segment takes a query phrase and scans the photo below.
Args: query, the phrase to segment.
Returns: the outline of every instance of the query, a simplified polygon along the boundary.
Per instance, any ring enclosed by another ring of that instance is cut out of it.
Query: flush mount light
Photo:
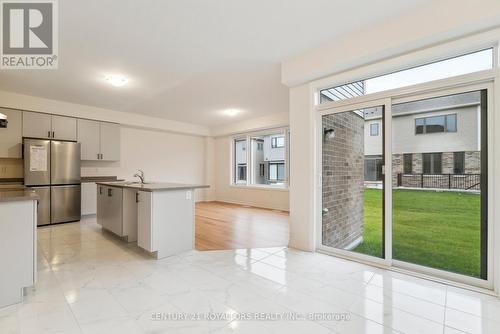
[[[232,117],[236,115],[240,112],[238,109],[226,109],[224,113],[228,116]]]
[[[116,87],[121,87],[128,83],[128,79],[122,76],[121,76],[109,75],[111,76],[106,76],[105,79],[107,82]]]

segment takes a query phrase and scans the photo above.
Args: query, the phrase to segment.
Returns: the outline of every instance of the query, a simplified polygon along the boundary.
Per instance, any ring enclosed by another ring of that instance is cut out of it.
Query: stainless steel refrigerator
[[[40,198],[38,212],[38,225],[44,225],[75,221],[81,220],[81,194],[80,143],[73,142],[33,139],[24,138],[23,142],[24,158],[24,175],[25,185],[33,188]]]

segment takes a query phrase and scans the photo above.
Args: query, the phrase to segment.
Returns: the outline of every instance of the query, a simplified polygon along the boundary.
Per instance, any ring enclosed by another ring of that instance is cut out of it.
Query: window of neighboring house
[[[454,152],[454,174],[465,174],[465,152]]]
[[[285,143],[284,137],[280,136],[282,137],[272,137],[271,140],[271,147],[274,148],[280,148],[284,147]]]
[[[406,174],[412,174],[413,172],[413,155],[411,154],[404,154],[403,157],[403,169],[404,169],[403,173]]]
[[[371,124],[370,125],[370,136],[378,136],[379,134],[379,124],[377,123],[373,123]]]
[[[246,184],[247,176],[246,168],[247,164],[247,153],[246,149],[247,145],[247,139],[235,139],[234,142],[234,184]]]
[[[456,114],[448,114],[450,115],[445,115],[417,118],[415,120],[415,134],[428,134],[432,133],[453,132],[457,132],[457,123]]]
[[[423,156],[423,173],[426,174],[442,174],[442,153],[424,153]]]
[[[269,163],[269,180],[273,182],[285,181],[285,166],[284,162],[271,162],[273,163]]]
[[[234,139],[233,144],[234,156],[233,165],[234,175],[232,183],[237,185],[260,186],[284,186],[287,179],[288,146],[285,136],[289,130],[281,129],[249,134]]]
[[[476,72],[493,68],[493,48],[483,50],[419,66],[364,80],[324,89],[319,92],[319,104],[323,103],[353,98],[364,95],[408,86],[432,81]]]

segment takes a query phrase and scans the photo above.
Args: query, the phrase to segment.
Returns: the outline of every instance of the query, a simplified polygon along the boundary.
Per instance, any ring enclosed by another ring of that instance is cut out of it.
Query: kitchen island
[[[166,257],[185,251],[194,249],[195,233],[194,189],[208,188],[208,185],[200,185],[169,183],[110,182],[97,182],[97,223],[107,230],[123,238],[129,242],[137,241],[138,246],[150,253],[158,259]]]
[[[22,187],[0,186],[0,293],[0,308],[6,306],[22,302],[23,296],[23,288],[34,285],[36,280],[36,252],[37,205],[38,197],[33,190]]]

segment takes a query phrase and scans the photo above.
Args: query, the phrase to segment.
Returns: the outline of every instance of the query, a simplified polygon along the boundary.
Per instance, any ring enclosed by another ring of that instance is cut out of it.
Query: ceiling
[[[65,0],[59,2],[59,70],[18,70],[0,71],[0,89],[30,95],[122,111],[142,114],[213,127],[274,113],[288,111],[288,89],[280,83],[280,62],[346,33],[357,30],[426,3],[431,0],[352,0],[348,1],[340,0],[159,0]],[[110,74],[119,74],[128,77],[130,81],[126,86],[118,88],[108,84],[102,77]],[[239,109],[240,113],[231,118],[222,112],[229,108]]]

